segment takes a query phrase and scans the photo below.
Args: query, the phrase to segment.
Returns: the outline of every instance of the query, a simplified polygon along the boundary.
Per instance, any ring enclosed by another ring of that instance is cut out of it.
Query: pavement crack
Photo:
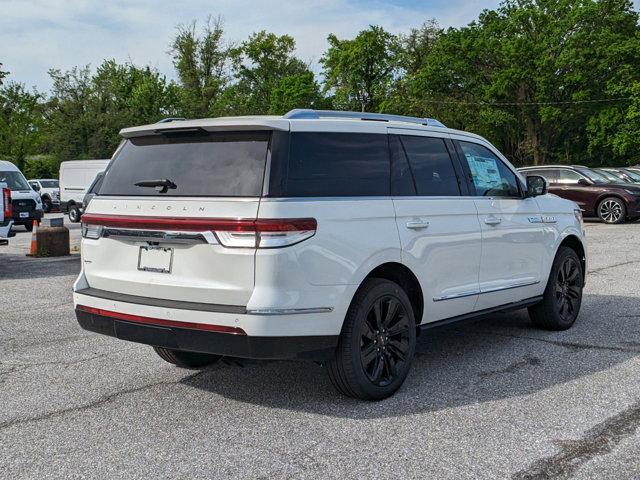
[[[590,270],[588,270],[587,274],[589,275],[593,274],[597,274],[607,270],[610,269],[622,266],[630,265],[631,264],[640,263],[640,260],[629,260],[631,261],[627,261],[602,267],[597,268]]]
[[[51,419],[96,408],[111,402],[125,395],[131,394],[161,386],[166,386],[179,384],[185,380],[191,379],[206,372],[206,370],[198,372],[187,377],[183,377],[176,381],[161,381],[130,388],[99,397],[95,400],[83,405],[57,410],[40,415],[24,418],[19,418],[3,422],[0,422],[0,431],[14,426],[27,424]]]
[[[640,353],[640,348],[632,348],[620,346],[609,346],[592,344],[588,344],[572,342],[527,336],[495,332],[496,331],[489,331],[483,330],[477,332],[486,334],[511,338],[517,338],[546,343],[564,347],[575,351],[586,350],[615,351],[636,354]]]
[[[563,478],[568,478],[581,466],[597,456],[609,453],[624,439],[634,434],[640,426],[640,402],[636,402],[632,406],[618,414],[607,419],[588,430],[581,439],[560,442],[561,450],[555,455],[535,461],[527,468],[516,473],[512,476],[512,480],[537,480]]]

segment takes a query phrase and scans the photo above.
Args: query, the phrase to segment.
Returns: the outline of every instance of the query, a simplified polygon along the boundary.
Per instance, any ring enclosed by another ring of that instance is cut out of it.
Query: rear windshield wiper
[[[158,179],[156,180],[145,180],[137,182],[133,185],[140,187],[147,187],[156,188],[159,193],[166,193],[170,189],[176,189],[177,185],[169,179]]]

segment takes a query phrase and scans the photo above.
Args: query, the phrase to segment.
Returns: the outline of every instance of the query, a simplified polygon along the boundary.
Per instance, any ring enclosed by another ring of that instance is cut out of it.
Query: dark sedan
[[[632,221],[640,218],[640,186],[632,183],[613,182],[601,172],[582,166],[547,165],[549,166],[526,167],[519,170],[525,175],[540,175],[546,178],[549,184],[549,192],[576,202],[582,210],[585,217],[599,217],[603,222],[612,224],[623,223],[627,220]]]

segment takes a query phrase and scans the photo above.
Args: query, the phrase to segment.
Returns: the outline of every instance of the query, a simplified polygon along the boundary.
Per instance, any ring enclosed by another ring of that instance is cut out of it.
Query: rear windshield
[[[57,180],[41,180],[40,183],[41,184],[43,188],[59,188],[59,184]]]
[[[14,171],[0,171],[0,183],[5,183],[10,190],[18,191],[21,190],[31,190],[30,186],[24,177],[20,172]]]
[[[183,132],[134,138],[127,140],[112,162],[106,173],[99,191],[100,195],[157,196],[219,196],[224,197],[261,196],[263,179],[270,136],[270,132]],[[153,185],[154,180],[169,183],[176,188],[165,188]],[[135,186],[140,182],[146,182],[148,186]]]

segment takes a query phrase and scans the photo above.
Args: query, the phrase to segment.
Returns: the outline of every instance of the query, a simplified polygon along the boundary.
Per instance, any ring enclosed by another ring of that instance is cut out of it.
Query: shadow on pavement
[[[0,253],[0,280],[15,279],[34,279],[48,277],[54,277],[76,275],[80,272],[80,255],[74,254],[63,257],[41,258],[32,258],[22,254],[4,254]]]
[[[352,419],[361,419],[403,416],[531,394],[605,370],[640,354],[640,315],[631,315],[638,312],[638,298],[597,295],[585,295],[581,314],[575,326],[566,332],[552,332],[536,330],[530,325],[526,311],[494,315],[474,323],[448,330],[427,332],[419,337],[417,356],[405,384],[395,396],[380,402],[368,403],[345,398],[333,390],[322,367],[313,363],[295,362],[257,362],[243,368],[222,364],[182,381],[186,385],[247,403],[278,409],[284,409]]]

